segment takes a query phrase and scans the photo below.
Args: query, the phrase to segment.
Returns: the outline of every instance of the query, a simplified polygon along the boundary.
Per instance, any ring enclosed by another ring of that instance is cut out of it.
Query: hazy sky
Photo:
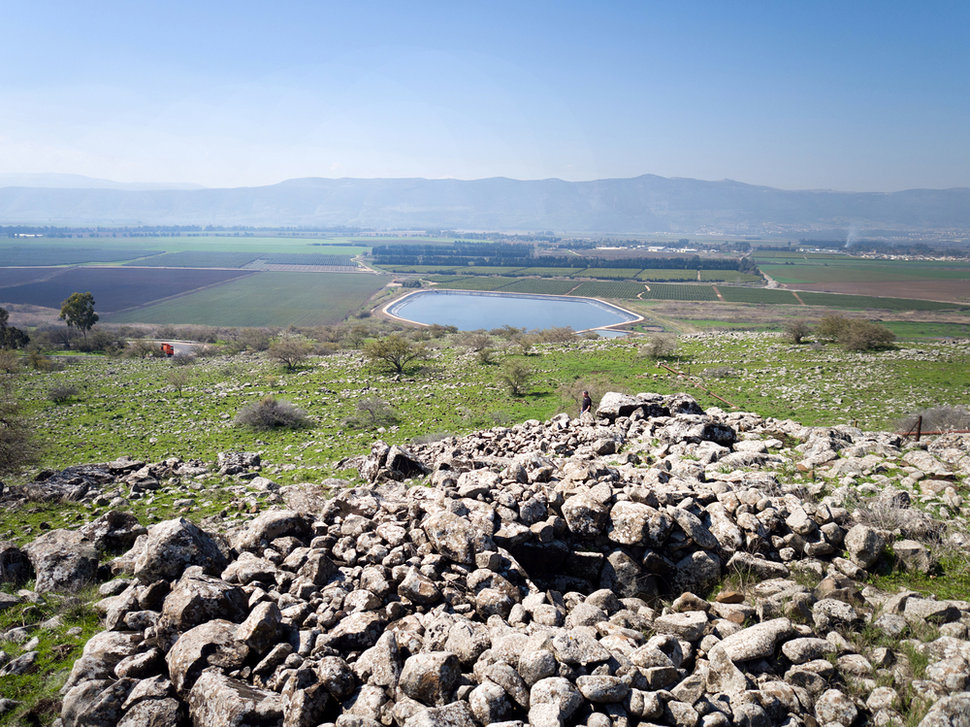
[[[388,2],[161,0],[5,2],[0,50],[0,172],[59,172],[127,181],[195,182],[209,186],[256,186],[294,177],[489,177],[589,179],[646,174],[741,181],[780,187],[883,191],[970,185],[970,1],[754,0],[639,2],[498,1]]]

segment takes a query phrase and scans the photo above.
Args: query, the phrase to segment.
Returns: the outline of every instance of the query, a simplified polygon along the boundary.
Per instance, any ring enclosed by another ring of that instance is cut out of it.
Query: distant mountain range
[[[10,183],[10,177],[1,175],[0,224],[79,225],[200,225],[354,227],[373,229],[438,229],[570,232],[575,233],[650,233],[752,235],[872,235],[924,231],[962,235],[970,231],[970,188],[901,191],[892,193],[854,193],[830,191],[790,191],[729,181],[707,181],[646,175],[634,178],[571,182],[554,179],[527,181],[499,178],[466,181],[416,179],[296,179],[269,186],[232,188],[141,188],[96,180],[85,186],[82,178],[43,175],[44,184]]]

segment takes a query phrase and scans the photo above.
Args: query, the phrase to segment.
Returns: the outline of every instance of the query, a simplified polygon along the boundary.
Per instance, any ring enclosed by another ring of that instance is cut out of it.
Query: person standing
[[[591,409],[592,401],[588,391],[583,390],[582,395],[582,401],[581,405],[580,418],[583,418],[587,413],[591,419],[592,415]]]

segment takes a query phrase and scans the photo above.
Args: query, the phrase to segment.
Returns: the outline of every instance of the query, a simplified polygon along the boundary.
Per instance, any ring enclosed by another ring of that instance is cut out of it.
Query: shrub
[[[854,319],[839,339],[839,343],[847,350],[854,351],[865,351],[890,347],[895,340],[895,334],[883,326],[869,321]]]
[[[108,330],[99,329],[82,338],[76,342],[76,349],[83,352],[103,352],[111,354],[117,354],[124,350],[126,346],[126,341],[116,333]]]
[[[503,367],[499,375],[499,380],[506,388],[512,396],[521,396],[524,394],[532,375],[531,369],[520,362],[516,361],[509,361]]]
[[[638,352],[642,356],[655,359],[669,358],[674,356],[677,350],[678,342],[675,336],[668,334],[659,334],[654,336],[644,345],[640,347]]]
[[[571,327],[553,327],[541,330],[537,334],[538,338],[545,343],[568,343],[576,340],[576,335]]]
[[[255,429],[302,428],[309,426],[310,422],[306,413],[288,401],[277,399],[271,395],[265,397],[258,402],[249,405],[240,410],[235,419],[237,425],[245,426]]]
[[[370,361],[379,367],[397,374],[403,374],[408,364],[427,357],[427,349],[421,344],[410,341],[399,334],[396,333],[370,342],[364,347],[364,353]]]
[[[803,339],[809,335],[810,329],[808,323],[802,320],[788,321],[784,326],[783,331],[784,338],[791,343],[796,344],[802,343]]]
[[[4,373],[11,374],[16,372],[20,367],[20,360],[18,355],[11,350],[0,349],[0,373]]]
[[[196,354],[192,352],[178,352],[170,358],[172,365],[177,366],[188,366],[194,364],[197,358]],[[203,351],[209,347],[202,347]]]
[[[55,403],[63,403],[68,401],[78,394],[78,390],[75,386],[67,384],[60,384],[51,387],[48,392],[48,396],[49,400]]]
[[[31,431],[22,417],[20,403],[13,397],[12,388],[9,381],[4,381],[0,390],[0,476],[15,473],[37,461],[40,451],[39,446]]]
[[[27,349],[27,362],[34,370],[43,371],[53,370],[55,367],[54,361],[49,357],[43,354],[38,348],[32,346]]]
[[[192,381],[193,375],[189,368],[171,368],[166,374],[165,378],[167,383],[175,389],[180,397],[183,389]]]
[[[395,424],[399,421],[399,415],[388,402],[378,397],[368,397],[356,402],[356,413],[344,419],[342,423],[346,426],[359,429],[366,428],[375,428],[381,426],[389,426]]]
[[[159,345],[153,341],[142,339],[135,339],[129,341],[125,349],[121,352],[123,356],[131,358],[164,358],[165,356]]]
[[[837,315],[830,315],[822,318],[816,328],[816,335],[821,339],[825,340],[836,341],[847,350],[854,351],[872,350],[889,347],[895,339],[895,335],[888,329],[874,322]]]
[[[267,351],[269,357],[283,364],[287,371],[291,371],[295,369],[307,359],[312,350],[312,343],[304,337],[286,334],[274,339],[270,344]]]

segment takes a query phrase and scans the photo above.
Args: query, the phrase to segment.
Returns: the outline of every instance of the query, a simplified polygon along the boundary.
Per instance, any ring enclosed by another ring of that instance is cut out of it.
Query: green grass
[[[73,663],[80,655],[85,642],[102,628],[91,604],[98,598],[95,590],[89,589],[75,595],[42,594],[36,603],[26,602],[0,612],[0,632],[15,627],[27,627],[30,636],[39,638],[38,658],[31,670],[21,675],[7,675],[3,677],[3,696],[22,703],[0,718],[0,725],[51,724],[60,712],[60,697],[58,691],[65,681]],[[21,654],[18,645],[2,640],[0,647],[14,658]],[[62,625],[45,628],[39,626],[53,617],[60,617]],[[77,628],[79,632],[68,634],[69,628]]]
[[[533,294],[564,295],[568,293],[578,285],[577,281],[536,278],[521,278],[502,287],[502,292],[513,292]]]
[[[869,582],[877,588],[890,592],[895,592],[901,589],[913,590],[925,595],[930,595],[940,600],[956,599],[961,600],[966,599],[970,593],[970,560],[965,556],[949,554],[939,558],[938,570],[930,574],[906,571],[899,568],[888,568],[870,576]]]
[[[376,432],[346,432],[339,422],[352,414],[364,391],[387,400],[402,416],[399,428],[384,435],[397,443],[434,432],[459,432],[492,425],[497,414],[509,420],[543,419],[576,406],[560,392],[575,383],[623,391],[689,392],[705,407],[722,405],[686,379],[677,379],[637,353],[642,341],[578,341],[567,346],[542,345],[523,360],[537,371],[530,394],[514,400],[504,395],[497,379],[498,366],[481,365],[458,350],[440,349],[424,367],[397,383],[367,368],[358,352],[313,358],[308,366],[290,374],[260,356],[202,359],[191,367],[192,379],[180,394],[166,382],[170,361],[76,357],[63,372],[26,371],[16,377],[27,412],[47,443],[44,466],[60,468],[75,463],[108,461],[123,454],[155,462],[170,456],[211,460],[225,449],[260,450],[270,465],[295,464],[296,470],[270,475],[292,481],[318,481],[339,457],[366,452]],[[855,422],[867,429],[885,428],[908,412],[929,406],[965,402],[970,388],[970,340],[924,342],[881,353],[847,353],[836,347],[789,346],[772,334],[684,335],[679,342],[677,369],[694,373],[725,366],[738,370],[738,377],[697,382],[746,410],[816,426]],[[255,433],[231,425],[239,409],[271,393],[307,411],[315,425],[310,430]],[[45,395],[52,385],[68,380],[80,391],[72,402],[56,406]]]
[[[930,338],[938,338],[951,337],[966,338],[970,337],[970,323],[923,322],[909,321],[884,321],[880,324],[894,332],[898,339],[907,340]]]
[[[322,325],[338,322],[362,305],[385,284],[386,278],[369,274],[264,272],[164,302],[113,316],[111,322],[177,323],[228,326],[253,326]]]
[[[897,281],[961,279],[970,280],[970,263],[909,260],[886,260],[859,258],[844,256],[812,257],[805,260],[792,260],[790,264],[779,264],[761,263],[757,256],[760,269],[779,282],[793,284]]]

